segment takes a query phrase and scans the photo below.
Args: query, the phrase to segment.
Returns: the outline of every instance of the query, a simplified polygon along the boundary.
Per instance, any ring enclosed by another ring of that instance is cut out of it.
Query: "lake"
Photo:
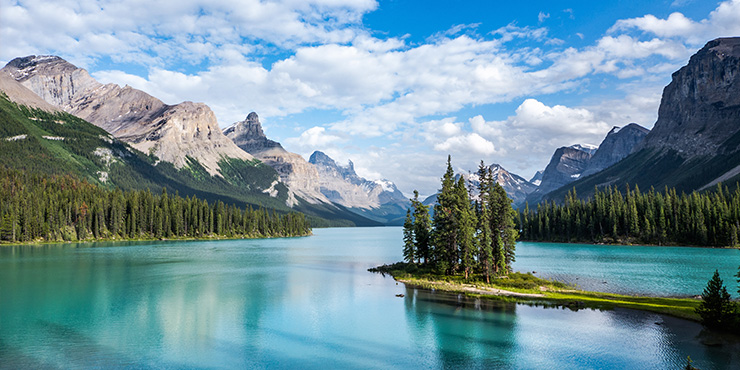
[[[609,311],[550,309],[467,298],[459,295],[408,288],[388,277],[367,272],[368,268],[401,260],[401,228],[350,228],[346,229],[315,229],[313,237],[276,239],[172,242],[102,243],[0,247],[0,368],[309,368],[461,368],[538,369],[546,368],[611,369],[635,368],[650,369],[680,368],[688,355],[700,369],[740,369],[740,346],[734,342],[708,346],[701,342],[723,342],[719,334],[702,331],[701,325],[673,318],[630,310]],[[737,270],[738,251],[691,248],[627,247],[519,243],[515,269],[574,281],[584,288],[594,286],[623,291],[681,295],[699,294],[717,266],[731,291],[738,290],[724,269]]]

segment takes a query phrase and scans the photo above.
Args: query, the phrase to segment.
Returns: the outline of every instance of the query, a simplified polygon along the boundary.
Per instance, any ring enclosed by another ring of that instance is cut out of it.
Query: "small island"
[[[538,278],[531,272],[524,273],[512,271],[511,265],[515,260],[515,244],[519,234],[517,226],[520,214],[513,209],[510,200],[501,186],[494,181],[490,169],[482,161],[477,173],[480,184],[469,192],[463,177],[459,177],[457,181],[448,156],[447,169],[442,179],[442,186],[435,205],[431,208],[419,201],[417,192],[407,213],[403,230],[403,254],[405,261],[369,269],[369,271],[388,275],[410,287],[455,292],[482,298],[536,305],[563,307],[575,310],[586,308],[597,309],[629,308],[673,316],[702,323],[709,327],[735,331],[740,327],[740,308],[731,299],[717,271],[701,296],[681,298],[635,296],[578,290],[561,282]],[[740,267],[737,278],[740,284]]]

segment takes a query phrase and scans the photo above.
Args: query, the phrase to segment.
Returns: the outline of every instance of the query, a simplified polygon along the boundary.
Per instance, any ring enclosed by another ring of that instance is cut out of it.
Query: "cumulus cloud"
[[[705,19],[692,19],[677,11],[664,18],[648,15],[618,21],[592,44],[576,48],[550,36],[546,27],[509,24],[483,36],[475,33],[477,25],[458,25],[414,44],[401,38],[379,36],[362,25],[363,16],[379,7],[375,0],[247,0],[164,0],[155,2],[139,0],[2,1],[0,16],[0,60],[39,52],[60,54],[83,67],[94,67],[103,57],[115,63],[136,63],[147,71],[139,75],[116,70],[91,69],[96,79],[137,87],[171,104],[186,100],[206,102],[215,112],[222,126],[243,119],[246,112],[257,111],[264,119],[320,110],[332,111],[332,122],[312,122],[299,136],[284,141],[298,151],[308,151],[310,144],[347,158],[361,156],[355,164],[368,174],[396,173],[410,176],[407,169],[394,169],[387,165],[398,157],[423,166],[423,161],[437,160],[446,150],[459,157],[461,165],[476,165],[481,156],[506,164],[501,155],[511,159],[513,169],[526,173],[541,168],[555,147],[577,143],[598,143],[611,126],[635,121],[649,127],[654,121],[660,91],[670,73],[684,63],[692,52],[709,39],[740,34],[740,0],[729,0],[719,4]],[[584,96],[599,88],[602,79],[621,80],[608,86],[614,93],[598,101],[547,105],[543,96],[563,92]],[[516,111],[487,119],[473,110],[477,107],[521,101]],[[378,156],[371,156],[362,141],[382,140],[390,142],[372,149]],[[550,14],[541,12],[537,19],[542,24]],[[424,171],[416,180],[432,176]],[[196,67],[182,68],[182,61]]]
[[[485,139],[475,132],[471,134],[461,135],[448,138],[444,142],[436,144],[434,147],[435,150],[444,152],[459,151],[467,151],[482,155],[489,155],[495,153],[495,148],[493,143]]]
[[[191,56],[196,63],[208,58],[217,58],[217,48],[237,46],[249,40],[262,40],[282,48],[289,48],[308,43],[346,43],[364,32],[359,25],[363,15],[377,8],[377,2],[373,0],[308,0],[304,1],[226,0],[162,0],[153,2],[140,0],[61,0],[52,2],[45,1],[3,2],[0,18],[0,35],[4,44],[0,57],[6,59],[34,52],[41,47],[49,52],[70,56],[80,54],[110,57],[128,61],[140,61],[143,65],[157,60],[162,66],[168,59]]]
[[[325,127],[316,126],[302,132],[299,137],[285,139],[286,143],[299,147],[305,147],[322,149],[344,140],[340,137],[326,132]]]
[[[620,20],[616,22],[614,26],[609,29],[610,33],[634,29],[661,37],[672,38],[678,38],[691,45],[696,46],[716,37],[733,36],[740,34],[740,0],[729,0],[719,4],[717,8],[711,12],[707,18],[699,21],[693,21],[680,12],[674,12],[665,19],[661,19],[649,14],[642,17]]]

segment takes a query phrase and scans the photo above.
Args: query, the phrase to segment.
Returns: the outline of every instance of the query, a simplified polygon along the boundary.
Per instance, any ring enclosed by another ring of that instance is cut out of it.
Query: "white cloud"
[[[222,0],[163,0],[155,1],[133,0],[27,1],[15,3],[4,0],[0,17],[0,37],[4,43],[0,58],[5,59],[34,52],[40,48],[48,52],[70,56],[84,54],[98,57],[105,56],[148,64],[154,57],[162,66],[164,61],[190,55],[197,62],[217,56],[216,48],[242,45],[245,40],[262,40],[280,47],[289,48],[308,43],[345,43],[366,32],[359,26],[363,15],[377,8],[378,4],[373,0],[306,0],[302,1]]]
[[[540,11],[538,15],[538,20],[540,24],[550,17],[550,15],[549,13],[545,13],[541,11]]]
[[[701,25],[684,16],[682,13],[674,12],[666,19],[660,19],[650,14],[637,18],[620,20],[607,32],[615,32],[619,30],[624,30],[632,28],[637,28],[644,31],[649,32],[661,37],[687,36],[697,31]]]
[[[303,153],[322,148],[344,158],[354,157],[364,173],[405,176],[419,181],[440,175],[423,164],[431,160],[443,167],[445,158],[437,151],[451,151],[460,164],[475,166],[481,158],[506,164],[509,157],[511,169],[526,175],[541,167],[556,147],[578,143],[598,143],[611,126],[635,121],[649,127],[654,122],[661,89],[673,70],[684,64],[689,55],[712,37],[740,35],[740,0],[724,1],[704,19],[692,19],[677,11],[662,19],[651,15],[617,21],[604,35],[596,35],[594,44],[576,48],[563,46],[566,41],[550,37],[548,27],[517,26],[514,22],[483,36],[475,35],[478,25],[458,25],[420,42],[407,42],[405,38],[385,37],[363,26],[363,16],[379,7],[375,0],[210,0],[95,0],[23,1],[2,0],[0,16],[0,60],[28,54],[59,53],[83,67],[93,66],[102,58],[147,67],[146,77],[115,70],[93,70],[93,75],[101,81],[132,85],[172,104],[187,100],[206,102],[215,111],[222,126],[243,119],[246,112],[257,111],[264,119],[318,110],[333,111],[334,122],[313,122],[298,136],[284,141]],[[515,112],[485,120],[474,107],[522,101]],[[597,102],[587,97],[608,79],[613,94],[602,94]],[[572,93],[569,105],[546,105],[560,92]],[[377,156],[367,155],[366,138],[389,142],[372,149]],[[179,63],[184,60],[195,66],[205,63],[208,67],[188,73]],[[407,169],[390,166],[397,159],[409,162]],[[541,11],[537,21],[544,22],[550,15]],[[416,166],[425,168],[415,175],[407,172]],[[467,113],[462,122],[456,121],[462,108]],[[571,8],[555,18],[574,15]],[[430,118],[449,117],[430,122]]]
[[[303,132],[299,137],[286,139],[285,142],[294,146],[303,148],[304,147],[322,149],[339,142],[344,141],[341,137],[327,133],[325,127],[315,126]]]
[[[476,133],[461,135],[448,138],[444,142],[436,144],[434,147],[435,150],[444,152],[459,151],[466,151],[482,155],[489,155],[495,153],[495,148],[493,143],[487,140]]]
[[[613,32],[635,29],[661,37],[678,38],[692,46],[700,45],[711,39],[718,37],[737,36],[740,32],[740,0],[729,0],[720,3],[716,9],[712,11],[706,19],[695,21],[688,18],[682,13],[674,12],[665,19],[661,19],[649,14],[642,17],[620,20],[608,31]]]

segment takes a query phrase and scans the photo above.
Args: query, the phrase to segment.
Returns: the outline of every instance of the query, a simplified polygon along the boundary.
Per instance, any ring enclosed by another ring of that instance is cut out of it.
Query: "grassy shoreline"
[[[369,271],[389,275],[408,286],[426,289],[439,290],[464,294],[470,296],[518,303],[564,307],[576,310],[586,308],[604,310],[609,310],[619,307],[651,312],[699,322],[701,318],[694,312],[701,300],[692,298],[670,298],[626,295],[578,290],[556,281],[552,281],[538,278],[529,273],[512,273],[505,276],[494,278],[488,283],[480,276],[474,276],[467,280],[460,276],[451,276],[437,275],[429,271],[404,263],[380,266]]]

